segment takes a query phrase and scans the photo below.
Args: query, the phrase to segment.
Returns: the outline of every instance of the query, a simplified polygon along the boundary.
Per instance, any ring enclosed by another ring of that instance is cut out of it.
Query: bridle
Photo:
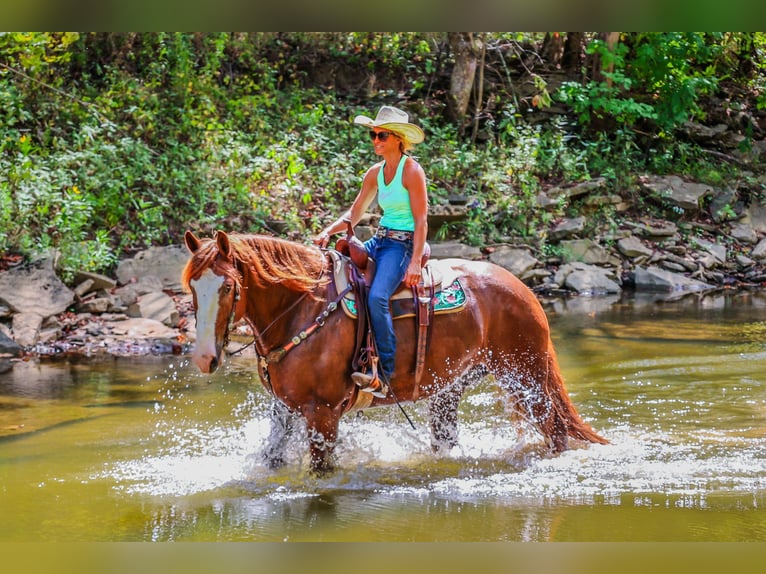
[[[258,331],[248,318],[253,335],[253,340],[233,351],[226,350],[230,341],[230,333],[234,327],[237,308],[241,295],[240,281],[236,281],[234,299],[224,335],[224,349],[227,356],[237,355],[253,345],[261,370],[263,379],[271,390],[271,385],[268,370],[269,364],[278,363],[290,351],[299,345],[319,329],[324,326],[329,316],[338,308],[341,301],[352,289],[351,284],[340,292],[311,323],[302,329],[285,344],[274,348],[269,351],[262,351],[257,348],[266,349],[263,339],[264,335],[308,296],[310,292],[305,292],[275,318],[262,330]],[[323,267],[318,278],[319,280],[325,272],[325,267]]]

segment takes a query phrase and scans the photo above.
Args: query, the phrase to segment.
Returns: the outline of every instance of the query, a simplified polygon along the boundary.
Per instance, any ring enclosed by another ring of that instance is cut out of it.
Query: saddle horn
[[[347,226],[346,236],[340,239],[336,243],[336,250],[342,254],[350,258],[356,267],[361,270],[365,270],[368,263],[368,255],[363,243],[355,236],[351,220],[346,218],[344,221]]]

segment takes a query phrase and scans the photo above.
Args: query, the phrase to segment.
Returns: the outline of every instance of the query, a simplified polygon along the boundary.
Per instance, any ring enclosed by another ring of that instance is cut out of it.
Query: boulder
[[[180,279],[181,273],[189,258],[189,254],[185,246],[173,245],[171,246],[153,247],[138,253],[135,257],[121,261],[117,268],[116,273],[119,283],[123,285],[142,277],[152,275],[157,277],[161,280],[163,288],[175,291],[181,291]]]
[[[111,327],[112,334],[118,336],[128,339],[154,339],[158,338],[175,339],[177,335],[176,331],[160,322],[152,319],[142,318],[130,318],[123,321],[113,323]]]
[[[138,298],[136,302],[129,306],[126,314],[130,317],[139,317],[154,320],[170,327],[174,327],[178,326],[179,316],[175,303],[171,297],[161,291],[155,291],[145,294]]]
[[[0,301],[9,307],[14,313],[21,313],[32,312],[44,318],[64,312],[68,307],[74,303],[74,294],[57,276],[50,261],[39,261],[21,269],[15,269],[0,273]]]
[[[763,205],[757,202],[753,202],[746,210],[742,223],[748,223],[757,232],[762,233],[766,233],[766,205]]]
[[[656,176],[652,175],[641,177],[641,183],[644,189],[651,192],[668,204],[679,207],[682,209],[692,211],[700,211],[702,199],[710,195],[714,195],[714,189],[710,185],[691,182],[686,182],[678,176]]]
[[[766,261],[766,238],[764,238],[754,247],[750,255],[750,256],[757,261],[762,262]]]
[[[617,241],[617,250],[625,256],[629,258],[634,258],[643,256],[648,257],[652,256],[653,250],[643,244],[643,242],[638,238],[632,235],[630,235]]]
[[[431,259],[460,258],[470,260],[475,260],[482,259],[483,255],[480,249],[476,247],[466,245],[459,242],[436,242],[430,243],[431,249]]]
[[[594,241],[589,239],[579,239],[575,240],[566,240],[559,242],[562,249],[562,257],[565,262],[573,262],[577,261],[589,264],[605,264],[609,262],[609,252]]]
[[[743,223],[736,223],[731,226],[730,235],[736,240],[741,243],[754,244],[758,243],[758,236],[751,224]]]
[[[554,282],[559,285],[563,286],[580,294],[586,294],[593,295],[597,294],[620,293],[621,287],[614,275],[610,270],[580,262],[573,262],[565,265],[560,268],[554,277]]]
[[[532,269],[539,266],[540,262],[532,256],[529,250],[504,246],[500,246],[488,256],[490,261],[510,271],[519,278]]]
[[[34,312],[21,312],[14,314],[12,321],[12,330],[14,339],[19,346],[23,347],[32,347],[37,343],[44,317]]]
[[[689,278],[682,274],[661,269],[655,266],[651,266],[646,268],[639,266],[635,268],[635,287],[637,291],[660,291],[664,292],[683,291],[700,291],[714,288],[713,286],[706,283]]]
[[[15,341],[9,337],[0,329],[0,357],[4,356],[8,356],[15,357],[20,356],[22,351],[22,347]]]
[[[577,218],[565,219],[553,228],[549,233],[550,239],[554,241],[573,236],[584,231],[586,219],[582,216]]]

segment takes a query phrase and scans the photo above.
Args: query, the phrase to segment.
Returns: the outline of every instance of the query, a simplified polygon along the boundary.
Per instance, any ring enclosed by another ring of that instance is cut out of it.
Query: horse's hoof
[[[267,467],[271,470],[277,470],[284,467],[287,463],[284,457],[280,456],[274,456],[264,455],[262,458]]]

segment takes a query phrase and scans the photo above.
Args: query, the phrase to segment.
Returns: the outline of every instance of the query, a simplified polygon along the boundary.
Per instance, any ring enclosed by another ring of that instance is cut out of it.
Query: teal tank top
[[[383,216],[380,222],[380,226],[403,231],[415,231],[415,222],[412,212],[408,190],[404,186],[402,180],[403,168],[409,156],[403,155],[400,161],[394,177],[387,186],[384,181],[384,174],[385,160],[381,165],[377,178],[378,190],[378,203],[383,211]]]

